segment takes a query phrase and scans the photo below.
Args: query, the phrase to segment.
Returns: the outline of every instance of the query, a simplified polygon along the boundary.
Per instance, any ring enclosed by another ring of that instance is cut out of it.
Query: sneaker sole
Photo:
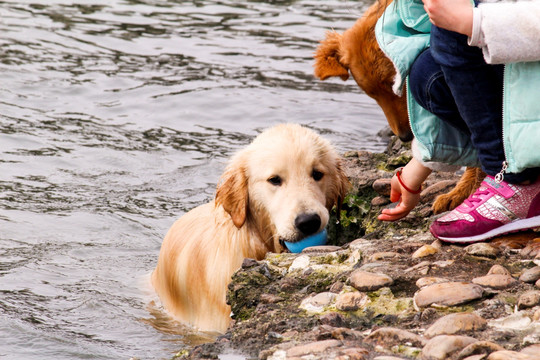
[[[540,226],[540,216],[536,216],[527,219],[517,220],[491,230],[485,233],[479,235],[467,237],[446,237],[438,236],[432,233],[433,236],[442,241],[453,243],[473,243],[483,241],[494,237],[500,235],[532,229]]]

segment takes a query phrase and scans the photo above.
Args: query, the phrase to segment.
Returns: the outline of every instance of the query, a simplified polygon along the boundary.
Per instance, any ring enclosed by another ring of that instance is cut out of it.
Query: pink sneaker
[[[506,233],[540,227],[540,179],[529,185],[516,185],[503,182],[497,183],[493,177],[488,175],[481,184],[477,191],[451,212],[438,219],[431,225],[430,230],[435,237],[443,241],[459,243],[471,243],[485,240]]]

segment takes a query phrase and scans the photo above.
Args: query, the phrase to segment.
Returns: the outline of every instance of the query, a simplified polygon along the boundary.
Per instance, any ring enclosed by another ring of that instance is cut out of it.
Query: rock
[[[435,254],[435,253],[439,252],[439,249],[431,245],[424,245],[421,247],[412,254],[412,259],[420,258]]]
[[[446,335],[440,335],[429,340],[423,348],[421,353],[420,358],[424,360],[444,360],[449,358],[469,345],[477,341],[476,339],[468,336]]]
[[[425,277],[418,279],[416,282],[416,287],[421,288],[435,284],[449,282],[449,280],[444,278],[434,277]]]
[[[540,308],[538,309],[537,309],[533,315],[533,321],[540,321]]]
[[[507,317],[496,319],[489,321],[489,326],[500,329],[505,330],[523,330],[529,328],[532,322],[531,318],[529,318],[526,314],[522,312],[518,312],[511,315]]]
[[[267,293],[260,295],[260,301],[263,303],[273,304],[276,303],[283,301],[283,298],[279,296],[272,294],[265,294]]]
[[[333,293],[329,292],[324,292],[311,296],[309,296],[302,301],[300,305],[300,308],[305,310],[311,313],[319,313],[323,312],[325,308],[332,304],[335,299],[337,295]]]
[[[518,309],[530,308],[540,304],[540,291],[536,290],[532,290],[524,293],[520,295],[518,302]]]
[[[375,207],[379,207],[387,205],[391,203],[390,199],[387,197],[381,196],[377,196],[371,200],[371,205]]]
[[[536,280],[535,286],[536,288],[540,288],[540,278],[537,282]]]
[[[520,353],[523,354],[534,356],[539,356],[540,358],[540,344],[535,344],[530,346],[529,346],[521,350]]]
[[[398,253],[394,252],[379,252],[372,254],[369,258],[370,261],[374,262],[382,260],[388,260],[400,258],[402,255]]]
[[[290,272],[292,272],[296,270],[303,270],[307,268],[309,266],[310,262],[310,257],[306,255],[301,255],[297,257],[296,258],[290,266],[288,270]]]
[[[365,293],[357,292],[348,292],[338,295],[336,302],[336,309],[343,311],[355,311],[361,308],[369,302],[369,298]]]
[[[395,345],[399,345],[410,344],[413,346],[420,347],[424,346],[426,342],[424,338],[418,335],[408,331],[396,328],[380,328],[372,332],[372,333],[363,340],[368,343],[381,346],[388,349]]]
[[[510,275],[496,274],[493,274],[475,278],[471,281],[476,284],[494,289],[505,289],[515,285],[519,282]]]
[[[413,272],[418,272],[422,274],[422,275],[426,275],[429,271],[431,264],[431,262],[427,261],[423,261],[418,264],[405,270],[404,272],[406,273]]]
[[[385,179],[378,179],[373,182],[372,188],[380,195],[388,197],[390,196],[391,185],[391,181],[390,177]]]
[[[360,348],[357,347],[353,348],[349,348],[339,351],[340,355],[336,356],[334,360],[362,360],[367,359],[369,355],[369,351],[363,348]]]
[[[431,285],[421,289],[415,294],[414,301],[417,307],[426,307],[434,304],[448,306],[453,306],[463,304],[473,300],[482,298],[483,294],[483,290],[480,286],[473,284],[461,282],[450,282],[446,283],[443,283]]]
[[[315,246],[307,247],[302,250],[302,253],[306,254],[323,253],[329,253],[336,252],[340,250],[342,250],[342,248],[338,246],[326,245],[323,245],[319,246]]]
[[[500,265],[496,265],[492,266],[487,275],[499,274],[500,275],[508,275],[510,276],[511,274],[506,268]]]
[[[360,291],[374,291],[383,287],[389,286],[393,283],[393,279],[387,275],[379,273],[373,273],[365,271],[360,270],[356,270],[350,275],[349,279],[350,285]]]
[[[538,356],[519,353],[514,351],[502,350],[504,351],[499,351],[491,353],[488,357],[487,360],[538,360],[539,358]]]
[[[320,317],[320,320],[323,325],[328,325],[334,327],[341,327],[345,326],[346,322],[344,317],[340,314],[336,312],[328,312],[330,313],[325,314]]]
[[[488,243],[475,243],[464,248],[465,251],[470,255],[481,257],[494,258],[496,258],[500,252],[499,249],[494,247]]]
[[[329,340],[319,341],[297,346],[291,348],[286,351],[287,357],[300,357],[305,355],[322,353],[327,351],[328,349],[338,347],[343,343],[341,341],[333,339]]]
[[[404,358],[397,357],[391,356],[378,356],[373,359],[374,360],[404,360]]]
[[[430,201],[440,194],[445,193],[451,190],[455,186],[456,182],[455,180],[442,180],[424,189],[421,193],[421,201],[424,202]]]
[[[505,350],[502,346],[489,341],[478,341],[467,346],[458,354],[457,359],[463,359],[471,357],[471,356],[480,354],[484,358],[491,353],[496,351]]]
[[[519,280],[528,283],[534,283],[540,279],[540,266],[536,266],[523,272],[521,276],[520,275]]]
[[[439,319],[427,329],[424,334],[428,339],[438,335],[451,335],[471,331],[475,331],[484,330],[487,326],[487,321],[478,315],[471,313],[458,313],[447,315]]]

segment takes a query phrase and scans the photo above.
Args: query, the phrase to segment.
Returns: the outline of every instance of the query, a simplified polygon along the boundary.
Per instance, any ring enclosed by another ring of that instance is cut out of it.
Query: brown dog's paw
[[[439,195],[435,200],[432,207],[434,214],[440,214],[444,212],[452,210],[461,204],[465,198],[467,198],[468,194],[464,197],[459,196],[450,191],[450,193]]]

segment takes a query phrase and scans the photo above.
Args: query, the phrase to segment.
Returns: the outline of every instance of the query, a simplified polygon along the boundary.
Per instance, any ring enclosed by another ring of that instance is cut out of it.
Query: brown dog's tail
[[[315,68],[314,72],[315,76],[322,80],[326,79],[333,76],[338,76],[344,81],[349,78],[349,71],[348,67],[340,62],[341,41],[342,35],[334,31],[329,31],[326,35],[326,39],[321,42],[314,55],[315,61],[314,68]]]

